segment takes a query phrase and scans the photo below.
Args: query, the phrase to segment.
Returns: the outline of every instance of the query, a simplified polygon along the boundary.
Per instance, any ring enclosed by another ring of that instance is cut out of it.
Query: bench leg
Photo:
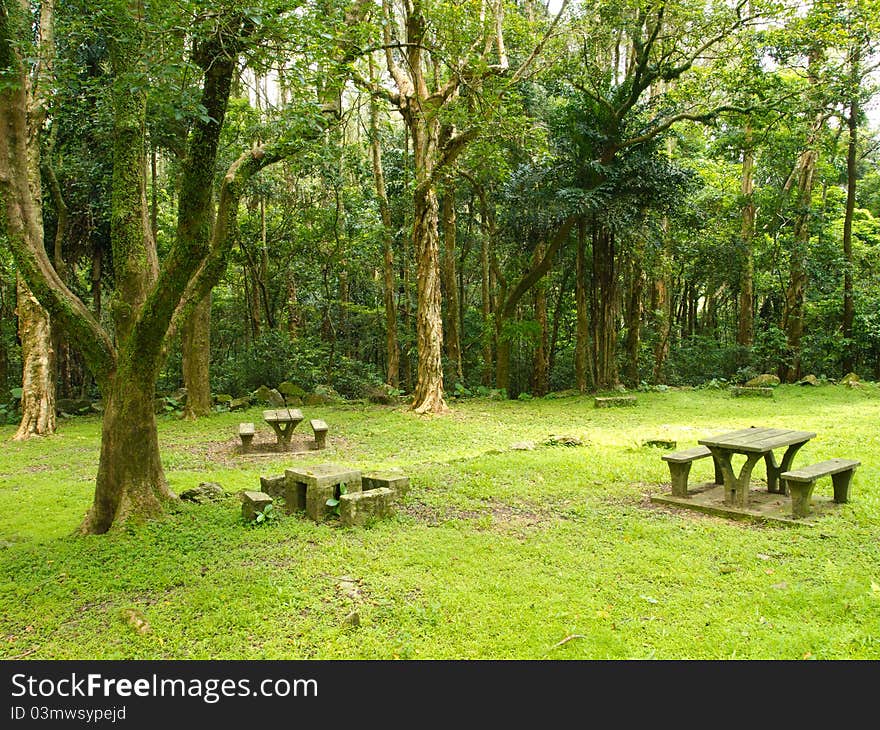
[[[850,485],[854,474],[854,470],[850,470],[832,475],[833,488],[834,492],[834,503],[846,503],[848,499]]]
[[[249,452],[253,438],[253,435],[244,435],[240,437],[242,444],[242,452],[245,453]]]
[[[668,462],[671,478],[672,495],[679,497],[687,497],[687,487],[688,477],[691,466],[691,462],[679,463]]]
[[[792,517],[796,519],[805,517],[809,514],[810,510],[811,497],[815,482],[790,482],[783,480],[791,497]]]
[[[322,431],[317,431],[319,432],[315,432],[315,449],[318,450],[326,448],[326,432]]]

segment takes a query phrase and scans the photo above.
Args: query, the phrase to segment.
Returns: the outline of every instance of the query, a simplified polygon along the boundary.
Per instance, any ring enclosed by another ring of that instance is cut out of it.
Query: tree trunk
[[[168,489],[160,460],[154,398],[154,381],[134,369],[135,363],[123,363],[105,390],[101,446],[94,502],[81,527],[82,532],[92,534],[104,533],[115,523],[123,521],[132,515],[142,518],[158,515],[162,510],[162,501],[175,497]]]
[[[535,317],[538,323],[540,332],[537,346],[535,352],[532,379],[532,394],[539,397],[547,394],[549,390],[549,338],[547,316],[547,303],[546,280],[542,279],[535,287],[534,294],[534,303]],[[537,246],[535,252],[536,261],[542,259],[544,247],[542,243]]]
[[[789,278],[785,293],[782,328],[787,338],[787,360],[779,365],[779,377],[784,382],[796,382],[802,376],[800,347],[804,329],[804,309],[807,280],[806,263],[807,251],[811,235],[812,209],[812,195],[815,171],[818,163],[818,143],[824,121],[824,114],[820,111],[815,117],[804,148],[799,157],[797,167],[797,195],[792,247],[789,265]],[[820,56],[818,52],[813,52],[809,58],[808,79],[813,88],[819,83],[816,70]]]
[[[481,247],[480,251],[481,273],[481,310],[483,326],[482,349],[482,374],[481,381],[484,386],[488,387],[492,385],[494,368],[493,357],[493,336],[494,330],[490,325],[492,309],[489,255],[490,246],[492,241],[492,234],[488,211],[486,209],[485,202],[481,197]]]
[[[578,225],[576,262],[575,302],[576,306],[575,378],[577,390],[583,394],[588,390],[588,358],[590,350],[589,329],[590,324],[587,301],[586,231],[585,221],[580,220]]]
[[[847,192],[842,240],[845,263],[844,267],[842,328],[843,346],[842,370],[844,375],[853,371],[855,367],[853,332],[854,315],[853,282],[852,229],[856,198],[857,166],[857,152],[859,105],[858,97],[856,92],[859,75],[859,49],[856,45],[851,52],[852,78],[854,85],[847,121],[848,133],[847,160]]]
[[[626,377],[631,386],[638,386],[640,381],[639,373],[640,337],[642,306],[642,297],[644,278],[641,262],[644,253],[643,247],[639,247],[635,252],[630,263],[630,281],[628,301],[626,312],[626,339],[625,343],[626,357]]]
[[[753,243],[756,212],[753,193],[754,153],[751,123],[747,121],[745,131],[745,139],[743,151],[741,190],[742,199],[741,222],[741,258],[742,264],[739,295],[739,313],[737,331],[737,344],[744,348],[751,347],[753,342],[754,318],[754,268]]]
[[[456,237],[455,190],[453,181],[448,179],[443,198],[442,213],[444,238],[443,281],[445,292],[445,332],[446,354],[458,382],[463,382],[462,362],[461,358],[459,324],[459,296],[456,273]]]
[[[378,121],[378,105],[375,98],[370,96],[370,148],[374,182],[382,221],[383,257],[383,290],[385,314],[386,344],[386,383],[394,388],[398,387],[400,379],[400,365],[395,297],[395,289],[396,285],[394,268],[393,225],[392,214],[387,195],[382,158],[382,151]]]
[[[593,261],[593,276],[591,292],[591,337],[593,344],[593,355],[596,389],[610,389],[619,383],[616,359],[616,347],[617,335],[616,326],[619,309],[619,287],[614,234],[602,225],[594,225],[592,233]]]
[[[183,361],[182,365],[184,384],[187,392],[184,416],[187,420],[193,420],[210,414],[212,404],[210,382],[210,351],[211,295],[196,304],[181,330],[181,345]]]
[[[670,292],[671,260],[670,242],[668,234],[668,221],[664,220],[663,224],[664,236],[664,244],[658,265],[658,271],[654,283],[654,303],[653,312],[657,339],[654,350],[654,363],[652,377],[653,383],[660,383],[664,382],[663,369],[669,353],[673,322],[673,304]]]
[[[35,436],[49,435],[56,431],[56,393],[55,388],[56,366],[56,354],[50,324],[50,317],[34,296],[22,278],[18,277],[17,306],[23,368],[22,373],[21,421],[13,439],[19,441]]]
[[[298,299],[295,275],[293,267],[289,266],[287,273],[287,322],[288,336],[293,341],[298,335],[300,324],[300,316]]]
[[[442,326],[439,264],[438,217],[438,203],[435,189],[428,187],[417,187],[414,202],[413,238],[416,251],[417,283],[417,300],[416,327],[418,360],[416,385],[412,407],[418,413],[442,413],[449,409],[444,398],[444,391],[441,353],[443,336]]]

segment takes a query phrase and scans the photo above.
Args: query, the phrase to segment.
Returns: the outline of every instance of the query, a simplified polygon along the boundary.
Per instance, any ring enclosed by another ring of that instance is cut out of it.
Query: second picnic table
[[[268,410],[263,411],[263,418],[273,429],[276,435],[277,443],[282,446],[289,446],[293,431],[296,427],[303,419],[303,414],[299,409],[293,408],[284,408],[286,409]]]
[[[780,474],[789,470],[794,457],[798,450],[817,434],[811,432],[772,428],[760,428],[752,427],[701,439],[697,442],[709,448],[723,475],[726,504],[742,508],[747,508],[751,473],[755,465],[763,457],[766,465],[768,491],[785,494],[785,484],[778,479]],[[744,454],[746,459],[738,476],[732,466],[732,454]],[[786,448],[781,463],[777,464],[773,451],[782,448]]]

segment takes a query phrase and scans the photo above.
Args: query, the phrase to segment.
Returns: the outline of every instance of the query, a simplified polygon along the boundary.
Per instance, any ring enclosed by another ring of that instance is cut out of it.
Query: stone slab
[[[340,520],[344,526],[362,526],[372,520],[387,518],[394,514],[394,502],[395,491],[386,487],[380,487],[363,492],[341,495],[340,500]]]
[[[749,491],[749,504],[747,508],[732,507],[724,504],[724,486],[707,483],[702,485],[688,485],[688,497],[676,497],[669,493],[652,494],[650,498],[653,503],[676,507],[733,519],[794,525],[808,525],[815,524],[832,513],[838,506],[830,499],[813,496],[811,510],[807,517],[796,519],[792,517],[791,497],[785,495],[767,492],[766,488],[754,487]]]
[[[615,397],[598,397],[594,398],[594,407],[598,408],[609,407],[623,407],[634,406],[637,404],[637,400],[635,396],[617,396]]]
[[[286,469],[285,474],[289,482],[294,481],[306,484],[308,486],[318,486],[333,485],[344,483],[348,486],[358,485],[356,490],[351,489],[348,491],[360,491],[361,477],[360,470],[352,469],[335,464],[326,463],[305,467]]]
[[[408,493],[410,486],[410,481],[408,476],[395,472],[371,472],[362,476],[362,489],[364,492],[382,488],[390,488],[394,492],[396,496],[402,496]]]

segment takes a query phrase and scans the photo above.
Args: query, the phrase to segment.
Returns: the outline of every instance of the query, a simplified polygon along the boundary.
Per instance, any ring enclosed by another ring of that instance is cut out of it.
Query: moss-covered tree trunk
[[[187,396],[184,411],[184,417],[189,420],[194,420],[210,413],[212,404],[210,382],[210,345],[211,299],[210,294],[195,306],[181,329],[182,369]]]
[[[146,372],[136,356],[123,362],[104,391],[104,407],[100,456],[93,504],[81,526],[83,533],[102,534],[114,525],[130,518],[142,519],[158,515],[163,509],[163,503],[175,496],[168,489],[160,459],[154,397],[154,378],[151,372]]]

